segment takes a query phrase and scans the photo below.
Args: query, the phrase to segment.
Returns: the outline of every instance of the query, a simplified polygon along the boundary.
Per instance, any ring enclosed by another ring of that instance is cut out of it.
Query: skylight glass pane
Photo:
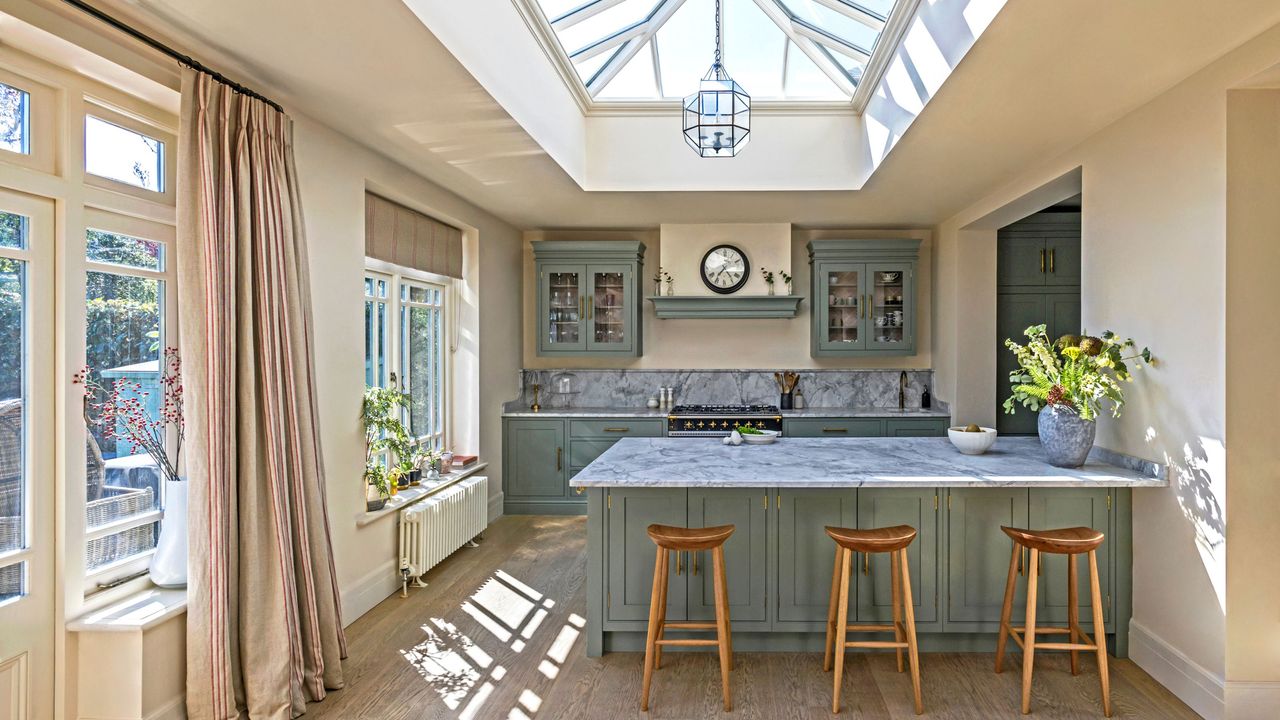
[[[880,32],[842,13],[820,4],[814,0],[781,0],[792,14],[816,27],[820,30],[859,47],[869,53],[872,48]]]
[[[567,12],[583,4],[586,0],[538,0],[538,4],[542,10],[548,21],[553,21]]]
[[[861,59],[853,57],[848,52],[843,52],[841,47],[834,45],[822,45],[827,51],[832,60],[842,67],[854,82],[860,81],[865,65]]]
[[[91,174],[156,192],[163,191],[163,175],[164,142],[87,114],[85,120],[85,171]]]
[[[795,99],[837,99],[847,97],[819,67],[793,43],[789,43],[785,92],[787,97]]]
[[[653,9],[655,0],[621,0],[623,1],[573,25],[558,30],[557,34],[566,52],[572,54],[588,46],[619,33],[636,22],[646,18]]]
[[[897,0],[849,0],[850,3],[872,11],[883,17],[887,18],[891,12]]]
[[[633,58],[629,61],[612,81],[601,90],[597,97],[616,99],[652,99],[657,97],[652,56],[652,48],[647,42]]]
[[[681,98],[698,91],[698,84],[714,60],[714,0],[687,0],[657,32],[663,96],[670,98]]]
[[[730,75],[754,98],[777,98],[782,96],[782,57],[787,39],[781,29],[760,10],[753,0],[725,0],[723,4],[723,62]]]
[[[30,94],[20,89],[0,82],[0,149],[23,154],[30,154],[29,128],[30,124]]]
[[[584,84],[588,84],[603,65],[618,51],[616,49],[611,51],[598,54],[590,58],[573,64],[579,76]]]

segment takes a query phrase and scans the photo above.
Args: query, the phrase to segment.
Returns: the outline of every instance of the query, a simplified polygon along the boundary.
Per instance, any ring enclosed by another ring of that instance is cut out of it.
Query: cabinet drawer
[[[584,468],[615,444],[619,438],[574,438],[570,440],[569,455],[569,465],[574,468]]]
[[[663,419],[647,419],[624,418],[622,419],[594,419],[570,420],[570,436],[574,438],[607,438],[618,439],[624,437],[661,437],[663,433]]]
[[[890,437],[944,437],[949,424],[948,418],[896,418],[885,420],[885,436]]]
[[[876,418],[832,418],[830,419],[792,419],[784,420],[784,435],[790,437],[883,437],[883,421]]]

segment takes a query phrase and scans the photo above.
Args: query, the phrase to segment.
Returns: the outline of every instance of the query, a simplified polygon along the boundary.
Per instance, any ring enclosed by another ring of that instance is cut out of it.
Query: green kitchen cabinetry
[[[769,526],[774,518],[768,511],[769,494],[766,489],[744,488],[689,488],[688,493],[687,527],[708,527],[731,524],[737,529],[724,545],[727,598],[734,629],[744,631],[769,629],[767,610],[768,550]],[[712,621],[715,617],[715,605],[712,552],[708,551],[690,553],[689,570],[688,617],[694,621]]]
[[[1110,519],[1113,507],[1113,492],[1105,488],[1064,488],[1060,489],[1030,489],[1029,527],[1036,528],[1090,527],[1106,534],[1107,538],[1096,551],[1105,625],[1112,630],[1112,590],[1114,566],[1113,540]],[[1047,554],[1042,556],[1038,593],[1037,616],[1047,622],[1066,623],[1068,616],[1067,556]],[[1077,558],[1078,586],[1077,606],[1082,627],[1091,632],[1093,615],[1089,591],[1089,567],[1087,554]]]
[[[783,437],[821,437],[832,438],[857,437],[944,437],[950,420],[946,417],[845,418],[783,418]]]
[[[562,416],[539,418],[517,417],[504,418],[504,512],[508,514],[584,514],[586,510],[584,494],[569,487],[569,480],[622,437],[659,437],[663,435],[663,420],[655,418],[567,418]]]
[[[537,277],[537,309],[535,318],[538,356],[578,356],[637,357],[642,354],[642,344],[638,284],[643,266],[644,244],[633,241],[541,241],[532,243]]]
[[[775,495],[774,510],[778,518],[776,590],[778,628],[805,631],[821,631],[825,629],[835,555],[835,543],[824,531],[824,526],[855,527],[857,522],[857,489],[817,488],[811,489],[779,490]],[[854,604],[857,578],[850,578],[855,584],[850,591],[850,605]]]
[[[607,500],[609,554],[607,558],[606,620],[639,623],[639,627],[647,626],[656,558],[656,547],[645,531],[650,524],[681,526],[687,522],[688,491],[683,488],[629,488],[611,490]],[[671,561],[668,576],[667,620],[672,621],[688,620],[687,599],[691,570],[686,553],[677,553],[678,557]]]
[[[808,246],[811,269],[811,355],[815,357],[909,356],[916,354],[917,322],[916,292],[919,239],[886,239],[882,240],[813,240]]]
[[[908,525],[917,529],[917,537],[907,549],[909,572],[915,620],[919,633],[940,630],[938,596],[938,557],[939,491],[934,488],[917,489],[865,488],[858,491],[858,528],[873,528]],[[857,618],[859,622],[884,623],[893,622],[891,557],[886,554],[871,554],[860,558],[860,575],[857,587]]]

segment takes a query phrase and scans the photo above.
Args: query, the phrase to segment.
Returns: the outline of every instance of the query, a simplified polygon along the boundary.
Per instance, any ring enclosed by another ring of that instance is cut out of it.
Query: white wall
[[[1255,348],[1226,342],[1227,249],[1226,90],[1280,60],[1280,27],[1272,28],[1063,154],[1036,166],[941,225],[937,234],[939,330],[935,338],[939,396],[951,401],[958,417],[993,418],[997,394],[991,357],[996,340],[992,323],[964,324],[965,318],[993,315],[994,259],[995,234],[983,220],[1082,169],[1083,323],[1091,331],[1110,329],[1150,346],[1161,362],[1126,389],[1130,402],[1122,419],[1100,421],[1098,445],[1170,464],[1171,488],[1134,491],[1133,659],[1204,715],[1221,718],[1228,710],[1223,698],[1233,680],[1280,680],[1278,668],[1242,667],[1227,662],[1227,571],[1226,358],[1229,352],[1256,352]],[[1280,645],[1273,604],[1269,618],[1241,617],[1273,647]],[[1230,534],[1231,543],[1274,543],[1270,535],[1243,528]],[[1230,488],[1260,481],[1231,474]],[[1275,581],[1250,575],[1251,582],[1264,581],[1275,599]]]
[[[395,514],[360,529],[355,522],[364,512],[362,476],[365,443],[358,417],[363,384],[363,336],[364,194],[371,190],[464,229],[465,277],[457,297],[464,303],[459,320],[459,349],[455,356],[454,449],[490,461],[492,508],[501,490],[501,403],[515,394],[521,332],[519,322],[520,232],[396,163],[305,117],[295,117],[295,146],[302,200],[310,246],[311,279],[316,327],[316,373],[332,538],[346,624],[350,622],[397,588]]]

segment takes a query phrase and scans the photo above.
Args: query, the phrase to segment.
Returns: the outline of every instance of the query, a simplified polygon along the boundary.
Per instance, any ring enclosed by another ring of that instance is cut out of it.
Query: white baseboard
[[[491,524],[504,514],[504,493],[500,491],[495,495],[491,495],[488,502],[488,522]]]
[[[1227,720],[1273,720],[1280,716],[1280,682],[1227,681],[1226,687]]]
[[[351,589],[341,593],[344,627],[349,626],[356,620],[392,594],[400,590],[401,584],[398,574],[398,559],[390,558],[372,569],[352,585]]]
[[[1222,677],[1211,672],[1196,663],[1175,647],[1156,635],[1136,621],[1130,620],[1130,658],[1157,681],[1207,720],[1226,720],[1226,685]]]

